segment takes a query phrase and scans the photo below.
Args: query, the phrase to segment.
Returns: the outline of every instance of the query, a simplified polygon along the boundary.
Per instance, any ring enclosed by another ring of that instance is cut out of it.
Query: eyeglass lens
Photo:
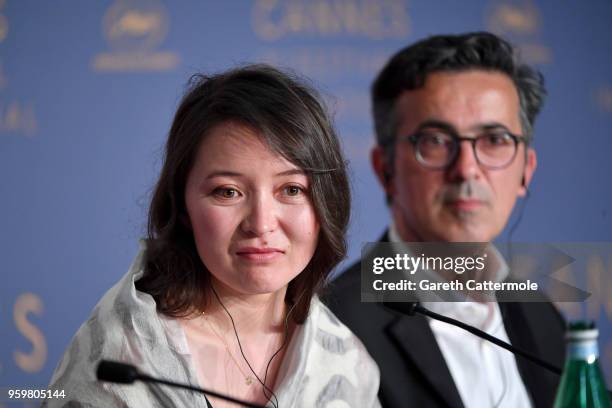
[[[460,138],[454,135],[441,131],[426,131],[417,135],[416,149],[417,157],[423,164],[432,167],[440,168],[449,165],[455,158],[459,150],[461,140],[464,140],[468,138]],[[489,131],[474,138],[470,138],[477,161],[482,165],[489,167],[502,167],[510,163],[513,159],[515,155],[517,147],[516,139],[508,133],[503,131]]]

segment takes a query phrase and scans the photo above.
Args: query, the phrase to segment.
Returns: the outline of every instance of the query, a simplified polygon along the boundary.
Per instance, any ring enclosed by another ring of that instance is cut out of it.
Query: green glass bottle
[[[597,342],[598,332],[593,322],[580,322],[570,323],[566,336],[567,346],[567,355],[565,365],[555,400],[554,408],[610,408],[610,400],[605,381],[599,365],[599,355]]]

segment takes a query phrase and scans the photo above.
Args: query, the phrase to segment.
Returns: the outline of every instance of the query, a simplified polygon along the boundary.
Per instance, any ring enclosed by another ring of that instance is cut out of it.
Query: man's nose
[[[257,236],[262,236],[275,230],[278,225],[278,221],[276,213],[276,207],[273,198],[267,197],[263,194],[256,194],[248,204],[247,212],[244,218],[241,226],[244,232]]]
[[[451,164],[447,171],[448,177],[453,181],[459,181],[472,179],[477,177],[480,172],[480,166],[475,155],[474,142],[473,140],[463,140],[459,142],[457,154],[454,161]]]

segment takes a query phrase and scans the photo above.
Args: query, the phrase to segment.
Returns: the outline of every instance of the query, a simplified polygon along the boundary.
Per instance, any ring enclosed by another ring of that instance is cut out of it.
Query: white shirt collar
[[[423,306],[437,313],[452,317],[469,324],[486,330],[492,324],[496,317],[493,308],[494,302],[476,302],[468,300],[462,294],[458,293],[452,302],[436,301],[432,301],[431,297],[425,299],[421,302]],[[503,281],[508,277],[509,271],[509,267],[501,254],[494,245],[489,245],[489,258],[494,260],[499,266],[495,273],[495,281]],[[388,234],[389,241],[400,246],[404,250],[409,253],[411,252],[410,248],[402,243],[404,242],[401,238],[394,223],[391,223]],[[442,278],[435,271],[423,269],[418,272],[431,281],[441,282]]]

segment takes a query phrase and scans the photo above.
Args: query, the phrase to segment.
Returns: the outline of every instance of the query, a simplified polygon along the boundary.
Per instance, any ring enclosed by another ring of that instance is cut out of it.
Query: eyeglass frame
[[[489,135],[482,134],[475,137],[462,136],[457,132],[445,126],[437,126],[435,127],[451,137],[456,147],[453,154],[446,164],[442,166],[432,166],[426,163],[417,146],[419,139],[424,135],[426,127],[418,129],[415,133],[405,136],[399,138],[400,141],[407,141],[411,143],[415,150],[415,156],[420,165],[431,170],[444,170],[450,168],[457,159],[459,155],[462,141],[470,141],[474,156],[479,165],[490,170],[500,170],[510,166],[515,159],[518,152],[518,145],[523,142],[527,148],[531,140],[530,136],[518,135],[512,133],[504,127],[495,126],[487,127],[483,130],[499,130],[506,135],[511,137],[514,143],[514,152],[511,158],[504,165],[498,166],[493,166],[482,163],[476,150],[476,142]]]

